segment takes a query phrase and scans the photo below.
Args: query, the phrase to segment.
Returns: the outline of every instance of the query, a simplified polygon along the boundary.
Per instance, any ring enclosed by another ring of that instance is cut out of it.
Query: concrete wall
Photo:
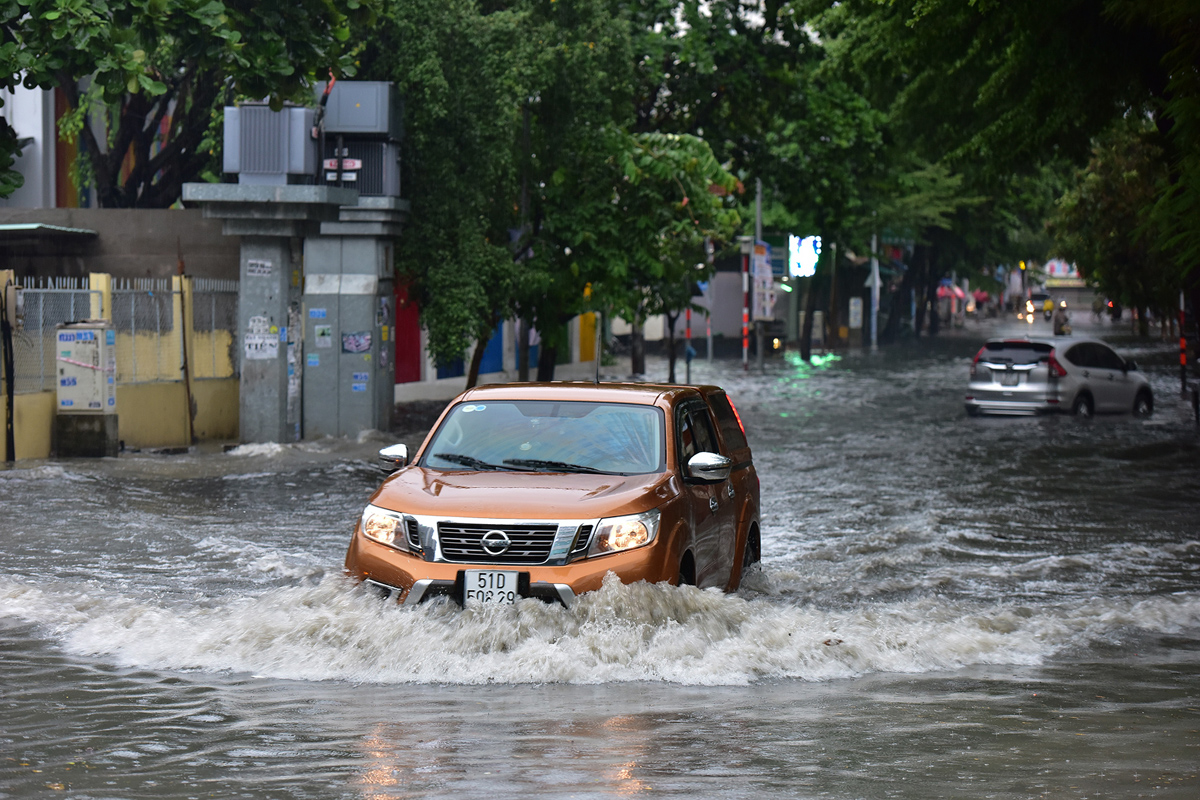
[[[189,276],[237,280],[239,276],[239,238],[222,236],[222,221],[204,218],[199,210],[102,209],[56,208],[0,208],[0,225],[36,223],[95,231],[99,235],[85,240],[65,240],[51,236],[13,240],[0,239],[0,259],[21,278],[36,276],[86,277],[90,273],[106,273],[118,278],[167,277],[178,274],[178,262],[182,258]]]

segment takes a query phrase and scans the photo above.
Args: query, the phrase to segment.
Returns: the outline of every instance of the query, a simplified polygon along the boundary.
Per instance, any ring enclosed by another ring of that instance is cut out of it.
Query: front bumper
[[[553,565],[530,565],[429,561],[418,555],[392,548],[369,539],[356,528],[346,555],[345,567],[348,574],[389,593],[395,593],[403,603],[414,604],[439,596],[447,596],[461,604],[463,599],[463,579],[466,570],[473,569],[517,571],[520,575],[520,594],[525,597],[537,597],[569,605],[577,595],[600,588],[607,573],[612,572],[624,583],[645,582],[675,582],[678,578],[679,554],[673,552],[669,536],[662,530],[652,544],[630,550]]]

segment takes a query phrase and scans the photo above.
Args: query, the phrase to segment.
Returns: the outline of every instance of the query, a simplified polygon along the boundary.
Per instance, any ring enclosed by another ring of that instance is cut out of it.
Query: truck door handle
[[[719,505],[718,500],[714,497],[709,497],[709,505],[711,513],[716,513]]]
[[[735,495],[735,491],[732,484],[727,484],[726,491],[727,497],[732,499]]]

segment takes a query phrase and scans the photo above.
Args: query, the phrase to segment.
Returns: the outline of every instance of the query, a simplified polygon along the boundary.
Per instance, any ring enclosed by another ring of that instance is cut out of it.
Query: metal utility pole
[[[1181,288],[1179,299],[1179,324],[1180,346],[1180,365],[1181,387],[1181,397],[1187,398],[1187,353],[1185,325],[1186,318],[1185,307],[1185,294]]]
[[[756,178],[756,198],[755,211],[756,215],[755,226],[755,249],[762,241],[763,232],[762,221],[762,198],[763,194],[761,178]],[[762,322],[757,319],[754,321],[756,338],[756,366],[761,370],[763,363],[763,339]]]
[[[880,279],[877,252],[877,234],[873,232],[871,243],[871,309],[870,332],[870,347],[872,352],[878,351],[877,328],[880,294]]]
[[[742,253],[742,284],[743,296],[742,319],[742,354],[743,370],[748,372],[749,328],[750,291],[749,282],[749,265],[753,244],[748,237],[739,237]]]

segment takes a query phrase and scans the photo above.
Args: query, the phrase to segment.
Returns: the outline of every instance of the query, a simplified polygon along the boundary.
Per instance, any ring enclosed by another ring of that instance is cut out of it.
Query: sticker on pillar
[[[247,267],[246,272],[249,277],[271,277],[274,273],[274,267],[273,262],[269,260],[253,259],[247,260]]]
[[[353,381],[358,382],[365,382],[369,381],[370,374],[366,372],[356,372],[352,374]]]
[[[381,331],[381,341],[386,342],[389,340],[389,325],[383,325]]]
[[[278,357],[279,341],[277,336],[269,334],[247,333],[244,337],[244,357],[248,360],[271,360]]]
[[[315,347],[322,349],[332,349],[333,345],[332,325],[318,325],[314,327]]]
[[[365,393],[367,390],[367,383],[352,383],[352,392],[357,393]]]
[[[318,367],[320,364],[320,358],[319,354],[314,353],[310,353],[306,355],[306,365],[309,367]]]
[[[371,347],[371,333],[366,331],[360,332],[342,333],[342,352],[347,353],[365,353],[369,351]]]
[[[279,328],[279,338],[282,343],[288,341],[288,328],[286,326]]]
[[[106,343],[109,347],[115,345],[115,331],[110,329],[106,331]]]
[[[327,310],[324,308],[313,308],[308,310],[310,319],[327,319]]]
[[[269,322],[267,316],[253,316],[249,318],[247,326],[247,333],[252,334],[259,334],[266,335],[269,331]]]

